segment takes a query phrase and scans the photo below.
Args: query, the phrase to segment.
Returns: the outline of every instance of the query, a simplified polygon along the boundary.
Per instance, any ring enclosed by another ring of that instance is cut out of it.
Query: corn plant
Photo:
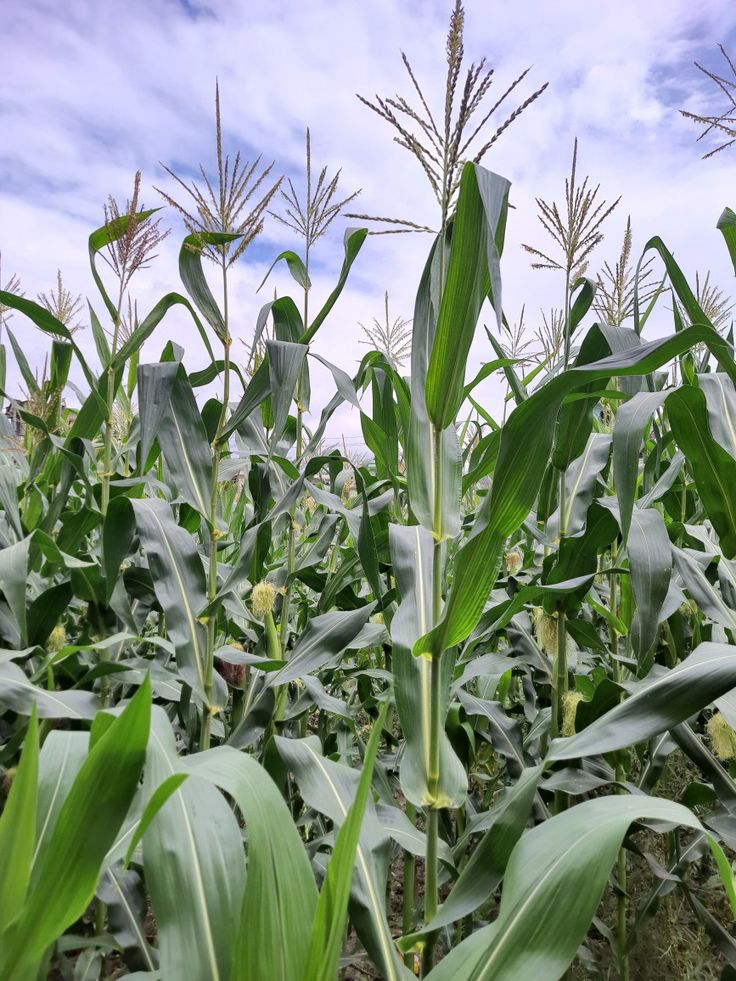
[[[402,374],[404,320],[398,349],[372,342],[354,374],[323,357],[319,335],[370,241],[366,227],[344,229],[341,258],[328,251],[349,202],[325,167],[314,180],[309,131],[305,191],[272,178],[272,167],[226,156],[216,91],[216,176],[176,185],[194,200],[193,211],[163,192],[186,226],[179,253],[180,286],[139,317],[135,278],[163,237],[163,216],[141,206],[141,179],[124,209],[110,199],[88,245],[99,298],[87,306],[98,361],[87,359],[78,341],[79,303],[61,284],[36,302],[20,294],[17,278],[2,279],[0,364],[14,357],[28,397],[12,398],[3,375],[0,441],[0,975],[18,981],[43,977],[322,981],[340,977],[487,979],[638,977],[661,927],[658,910],[680,915],[718,967],[736,964],[734,850],[736,730],[736,370],[726,297],[698,276],[693,290],[666,243],[652,236],[635,265],[629,222],[620,254],[596,268],[609,208],[576,173],[577,147],[563,209],[540,200],[541,218],[561,254],[530,250],[565,279],[534,353],[520,317],[512,327],[504,310],[501,275],[511,184],[480,161],[528,100],[489,136],[484,131],[490,69],[472,65],[457,105],[464,20],[459,2],[449,27],[446,115],[433,115],[405,58],[423,113],[401,99],[372,102],[430,176],[440,210],[412,313],[408,376]],[[227,273],[273,216],[293,241],[273,259],[290,271],[295,291],[265,302],[249,335],[241,338]],[[367,457],[324,449],[327,425],[343,402],[359,411]],[[209,357],[204,369],[189,371],[186,351],[165,332],[172,307],[192,318]],[[334,264],[335,286],[318,296],[308,273],[317,244]],[[329,370],[335,394],[314,413],[309,368],[316,360]],[[40,380],[27,358],[29,329],[48,348]],[[672,318],[672,332],[649,340],[644,334],[655,309]],[[481,384],[500,374],[504,407],[500,421]],[[725,210],[718,227],[733,255],[733,213]],[[253,356],[242,367],[232,355],[233,341],[244,340]],[[84,388],[69,385],[72,364],[82,373]],[[219,395],[203,398],[201,389],[219,379]]]

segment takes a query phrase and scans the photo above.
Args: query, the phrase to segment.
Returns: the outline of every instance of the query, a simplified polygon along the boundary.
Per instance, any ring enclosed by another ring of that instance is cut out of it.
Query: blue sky
[[[345,192],[361,187],[360,211],[407,215],[433,225],[434,203],[414,160],[392,143],[390,131],[354,97],[408,91],[399,51],[407,53],[433,105],[441,102],[449,2],[329,0],[197,2],[193,0],[62,0],[4,0],[0,44],[0,240],[4,274],[16,271],[28,296],[50,288],[59,266],[68,285],[96,302],[86,260],[86,237],[101,222],[102,204],[110,192],[122,201],[129,194],[135,169],[142,169],[146,204],[159,204],[153,185],[168,186],[160,161],[180,171],[214,162],[213,101],[215,77],[219,77],[227,148],[276,161],[276,169],[298,179],[301,173],[305,125],[311,126],[315,164],[342,167]],[[503,265],[505,307],[512,320],[524,303],[531,328],[562,290],[555,275],[532,271],[520,243],[546,244],[535,218],[534,196],[559,199],[575,135],[580,141],[580,164],[609,200],[623,195],[589,271],[616,257],[629,212],[638,249],[654,233],[662,236],[689,275],[711,269],[714,281],[731,293],[733,274],[714,224],[725,204],[736,208],[736,156],[727,153],[703,162],[696,130],[676,110],[708,106],[713,94],[691,62],[718,65],[717,41],[736,52],[736,12],[730,2],[695,4],[681,0],[622,1],[594,6],[577,0],[530,0],[515,4],[486,0],[466,0],[466,57],[486,56],[495,67],[498,91],[530,64],[528,92],[549,80],[549,89],[504,135],[484,162],[511,179],[514,204]],[[317,351],[352,372],[362,352],[358,323],[380,313],[386,288],[396,315],[411,316],[415,286],[430,240],[421,236],[379,236],[368,239],[350,286],[316,341]],[[254,292],[274,254],[299,244],[272,221],[259,243],[241,262],[235,280],[237,334],[247,341],[263,298]],[[175,261],[182,230],[174,214],[166,217],[173,230],[157,261],[135,284],[141,312],[166,292],[179,287]],[[339,265],[343,227],[337,223],[316,254],[313,305],[328,292]],[[163,323],[144,353],[154,360],[169,335],[185,344],[191,369],[202,366],[204,355],[194,329],[177,317]],[[32,363],[42,364],[46,343],[16,316],[14,326]],[[355,442],[360,432],[357,413],[344,409],[331,428]],[[315,416],[333,392],[329,376],[316,370],[313,391]],[[479,341],[472,353],[477,362],[490,358],[487,342]],[[665,311],[647,330],[668,330]],[[288,277],[273,280],[281,292],[291,288]],[[93,358],[92,337],[79,338]]]

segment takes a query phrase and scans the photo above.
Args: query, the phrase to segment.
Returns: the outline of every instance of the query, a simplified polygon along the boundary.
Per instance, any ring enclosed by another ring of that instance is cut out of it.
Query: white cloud
[[[101,205],[109,192],[124,200],[137,167],[143,171],[147,203],[157,203],[153,185],[165,186],[159,160],[180,171],[213,162],[213,80],[219,75],[228,150],[242,149],[247,159],[260,152],[297,179],[302,164],[304,126],[311,126],[315,159],[342,168],[345,191],[362,186],[361,209],[434,223],[434,203],[416,162],[395,145],[381,120],[357,103],[354,93],[409,91],[398,50],[405,49],[433,104],[442,102],[447,2],[330,0],[196,3],[192,0],[132,0],[124,5],[92,0],[6,0],[1,45],[0,108],[0,241],[4,269],[17,271],[29,296],[49,287],[59,265],[69,286],[88,295],[101,313],[87,266],[85,237],[101,220]],[[724,205],[733,203],[732,157],[701,161],[694,128],[677,114],[678,107],[702,105],[706,90],[692,60],[714,61],[714,43],[736,33],[736,15],[725,0],[696,5],[680,0],[589,5],[577,0],[508,4],[466,0],[466,49],[469,59],[486,55],[496,68],[498,92],[528,64],[534,64],[525,93],[549,79],[550,89],[502,136],[486,164],[513,179],[513,204],[504,263],[505,302],[511,319],[525,302],[531,325],[561,289],[556,276],[532,272],[520,243],[544,241],[535,217],[534,196],[559,198],[575,135],[579,136],[581,164],[609,199],[624,195],[598,258],[615,256],[629,211],[639,247],[653,234],[661,234],[689,275],[710,268],[717,283],[729,288],[732,271],[714,223]],[[420,235],[369,238],[345,293],[317,338],[317,350],[350,372],[362,354],[357,323],[380,312],[383,292],[388,288],[395,311],[409,317],[428,239]],[[272,222],[257,250],[240,267],[235,278],[237,335],[248,338],[263,297],[254,294],[273,253],[299,245]],[[176,232],[165,244],[159,261],[138,280],[139,306],[144,311],[163,293],[179,287],[176,256],[180,225],[173,219]],[[205,355],[193,327],[178,313],[162,323],[144,354],[153,360],[169,335],[185,344],[190,368],[201,367]],[[330,291],[341,262],[341,228],[335,227],[316,254],[313,306]],[[17,316],[13,323],[32,362],[41,365],[47,343]],[[333,392],[329,373],[319,370],[313,384],[314,417]],[[358,413],[345,409],[336,416],[330,432],[360,436]],[[479,361],[491,357],[487,343],[479,337],[472,354]],[[292,288],[287,274],[278,272],[272,282],[282,291]],[[92,337],[85,333],[82,347],[93,357]],[[669,329],[664,311],[652,330]]]

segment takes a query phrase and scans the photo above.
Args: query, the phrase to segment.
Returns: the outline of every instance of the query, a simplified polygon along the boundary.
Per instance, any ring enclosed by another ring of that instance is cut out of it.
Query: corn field
[[[488,114],[483,107],[493,79],[482,63],[463,69],[463,10],[456,3],[448,35],[446,101],[433,114],[405,57],[412,98],[361,100],[385,120],[438,199],[436,226],[360,212],[327,169],[314,168],[308,132],[304,187],[280,179],[269,164],[224,156],[217,89],[217,172],[192,183],[169,169],[163,209],[144,207],[139,174],[125,206],[110,197],[88,241],[96,293],[84,307],[62,286],[34,302],[12,280],[0,279],[0,445],[0,979],[7,980],[124,978],[169,981],[319,981],[362,978],[480,981],[736,976],[736,363],[727,301],[706,282],[689,283],[674,257],[678,245],[653,235],[633,258],[630,221],[619,262],[595,268],[596,252],[616,205],[579,172],[577,141],[560,203],[538,200],[540,239],[525,248],[559,297],[530,357],[522,325],[508,322],[502,297],[504,239],[514,217],[512,184],[487,166],[487,152],[521,112],[542,112],[543,92],[523,73]],[[429,250],[410,321],[389,310],[364,331],[366,351],[355,375],[326,359],[319,337],[367,248],[381,249],[378,231],[423,234]],[[294,244],[262,271],[287,270],[293,294],[272,297],[242,338],[230,270],[274,216]],[[166,216],[183,220],[178,283],[141,317],[134,286],[164,240]],[[309,268],[333,221],[346,229],[331,293],[315,296]],[[360,413],[366,458],[323,448],[330,419],[344,405]],[[208,366],[193,372],[167,321],[173,311],[191,318],[208,353]],[[334,397],[315,407],[309,372],[318,362],[333,377]],[[736,214],[726,207],[713,231],[736,264]],[[684,948],[657,974],[667,928]],[[669,334],[653,337],[646,329],[654,310],[668,310]],[[28,360],[30,331],[47,365],[41,378]],[[10,361],[25,384],[23,399],[7,390]],[[78,326],[94,337],[97,360],[84,357]]]

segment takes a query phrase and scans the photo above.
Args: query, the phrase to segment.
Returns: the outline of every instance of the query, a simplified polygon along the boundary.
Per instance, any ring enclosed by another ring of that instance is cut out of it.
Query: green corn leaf
[[[464,398],[467,398],[472,391],[484,380],[500,369],[507,368],[519,363],[518,359],[511,358],[501,355],[495,360],[485,363],[470,382],[465,385],[463,391]],[[495,340],[489,332],[489,339],[493,341]]]
[[[439,237],[435,242],[426,262],[416,297],[412,333],[410,414],[406,450],[408,489],[412,512],[422,526],[438,535],[440,539],[456,537],[460,529],[461,455],[454,426],[448,426],[442,434],[439,444],[434,438],[426,404],[425,379],[435,334],[440,289],[439,284],[441,255],[447,246]],[[440,476],[438,482],[440,501],[435,501],[435,474]]]
[[[352,266],[368,235],[367,228],[347,229],[344,238],[344,258],[337,284],[318,313],[300,339],[301,344],[308,344],[327,317],[337,301],[343,290]]]
[[[85,732],[76,732],[55,730],[48,733],[41,750],[39,762],[37,815],[36,820],[36,839],[34,851],[34,861],[42,849],[46,847],[53,831],[60,811],[83,764],[89,749],[89,735]]]
[[[270,396],[270,377],[268,360],[266,356],[254,373],[240,401],[223,428],[221,437],[223,441],[233,433],[247,420],[251,413]]]
[[[148,971],[153,972],[156,966],[156,955],[146,937],[147,898],[144,885],[139,874],[131,870],[124,871],[119,865],[107,869],[97,891],[97,897],[106,905],[109,931],[116,942],[125,953],[125,958],[128,963],[138,963]]]
[[[283,261],[285,262],[292,277],[303,290],[307,290],[312,286],[303,262],[299,256],[294,252],[290,250],[286,250],[278,255],[273,261],[260,284],[257,291],[260,291],[278,262]]]
[[[593,303],[597,289],[597,281],[584,277],[580,277],[572,284],[571,295],[572,300],[567,328],[567,334],[571,338],[590,309]]]
[[[732,457],[736,459],[736,393],[733,382],[722,372],[713,372],[706,374],[701,374],[697,376],[698,387],[702,390],[705,396],[709,429],[717,443]]]
[[[675,439],[688,461],[705,509],[717,532],[725,555],[730,558],[736,557],[736,500],[732,491],[736,484],[736,462],[711,435],[706,408],[706,396],[700,389],[690,386],[684,386],[667,397],[667,413]]]
[[[637,509],[633,513],[628,542],[628,550],[632,586],[636,603],[636,612],[631,624],[630,633],[634,653],[641,661],[656,642],[660,614],[669,589],[672,566],[671,546],[664,520],[656,509]]]
[[[552,462],[557,469],[563,470],[583,454],[593,428],[595,407],[600,398],[600,381],[593,379],[584,384],[578,386],[575,395],[584,397],[570,402],[570,392],[563,397],[558,418],[558,429],[552,455]],[[596,325],[595,329],[589,330],[582,342],[572,370],[589,365],[610,354],[615,354],[617,349],[610,341],[608,336],[600,326]],[[570,372],[565,372],[561,377],[565,377]]]
[[[274,415],[271,438],[271,448],[274,449],[284,433],[290,405],[295,395],[295,391],[300,372],[304,364],[308,350],[307,345],[276,340],[268,340],[266,344],[272,406]]]
[[[564,529],[564,534],[573,537],[584,532],[588,510],[593,500],[599,478],[609,459],[611,438],[607,433],[591,433],[583,453],[568,466],[566,473],[566,497],[564,514],[560,514],[559,508],[548,526],[548,534],[553,527],[557,531]]]
[[[0,707],[29,717],[35,709],[42,719],[53,719],[57,718],[81,720],[93,718],[102,706],[98,698],[92,691],[50,691],[33,684],[22,669],[12,662],[0,663]]]
[[[38,790],[38,768],[39,750],[38,717],[34,706],[25,736],[23,750],[0,820],[0,937],[7,924],[12,921],[24,903],[31,873],[36,833],[36,809]]]
[[[139,365],[137,369],[137,382],[139,409],[140,435],[140,466],[142,472],[147,467],[151,450],[158,436],[162,420],[170,403],[171,393],[179,368],[179,362],[171,361]]]
[[[660,614],[669,590],[672,566],[672,548],[664,521],[660,513],[651,507],[646,509],[635,507],[632,512],[627,545],[632,586],[636,603],[636,611],[630,630],[633,649],[640,662],[654,644],[657,636]],[[608,508],[621,526],[623,521],[615,498],[603,498],[600,503]]]
[[[493,486],[478,512],[470,537],[460,550],[455,561],[455,585],[451,589],[440,625],[413,645],[416,654],[432,650],[440,652],[460,642],[469,635],[481,615],[486,598],[496,578],[503,547],[507,537],[520,526],[533,506],[539,491],[554,440],[557,413],[566,395],[593,379],[597,381],[614,376],[649,373],[695,344],[703,342],[713,351],[722,367],[731,377],[736,378],[736,370],[727,343],[710,328],[694,326],[668,338],[653,341],[592,363],[575,367],[550,381],[514,410],[503,430]]]
[[[405,526],[391,525],[389,531],[391,554],[400,600],[400,604],[391,621],[391,635],[393,647],[393,669],[397,709],[406,741],[400,771],[402,788],[406,798],[419,807],[431,802],[429,784],[431,697],[430,685],[431,663],[427,657],[413,657],[412,648],[417,638],[425,634],[429,626],[432,606],[432,559],[433,541],[429,532],[419,526]],[[438,793],[447,806],[459,806],[467,793],[467,777],[462,764],[452,748],[443,726],[440,737],[440,782]],[[446,716],[449,700],[449,689],[453,668],[453,657],[445,655],[442,664],[442,693],[440,712],[442,719]]]
[[[693,600],[697,603],[699,609],[715,622],[731,630],[736,630],[736,612],[725,601],[720,591],[710,582],[705,573],[705,569],[710,565],[714,556],[672,546],[672,551],[675,567],[682,579],[685,587]]]
[[[206,637],[206,629],[196,618],[207,602],[205,575],[200,556],[190,535],[174,521],[170,505],[161,499],[149,499],[131,501],[142,545],[147,557],[157,598],[165,614],[168,634],[176,649],[177,662],[181,677],[206,701],[204,672]]]
[[[21,541],[0,550],[0,585],[15,620],[17,626],[20,648],[28,645],[28,624],[26,606],[26,585],[29,569],[29,553],[32,540],[28,537]]]
[[[205,278],[202,266],[202,250],[204,245],[225,245],[240,239],[241,235],[221,232],[200,232],[185,236],[179,255],[179,272],[183,283],[192,300],[219,339],[224,342],[228,340],[226,326],[221,312]]]
[[[183,366],[179,364],[170,389],[169,404],[159,417],[158,424],[159,444],[173,481],[183,498],[205,518],[209,520],[211,508],[212,456],[205,426],[190,382]],[[164,392],[165,386],[154,388],[156,394]],[[150,388],[145,393],[150,396]]]
[[[329,370],[333,377],[337,390],[344,400],[348,402],[360,411],[361,407],[357,392],[355,383],[346,372],[317,353],[310,350],[309,356],[318,361]]]
[[[523,380],[519,377],[511,364],[503,366],[504,375],[508,384],[509,390],[509,395],[514,398],[517,404],[523,401],[529,396]],[[496,337],[486,327],[486,334],[497,356],[499,362],[506,360],[504,349]],[[467,398],[469,393],[467,385],[465,394]]]
[[[61,337],[68,341],[72,342],[72,336],[67,328],[44,307],[15,293],[0,290],[0,304],[23,313],[31,319],[39,329],[52,336]]]
[[[425,380],[436,327],[437,313],[439,305],[441,263],[443,252],[447,252],[446,241],[438,237],[429,253],[416,295],[412,330],[410,415],[406,448],[408,492],[412,512],[422,526],[444,538],[454,537],[460,530],[460,488],[461,460],[457,437],[453,427],[448,427],[443,434],[439,449],[439,459],[435,459],[437,443],[433,436],[426,405]],[[441,501],[436,504],[434,498],[435,474],[439,474]]]
[[[351,918],[361,939],[385,979],[396,981],[404,975],[387,919],[384,900],[388,854],[388,838],[377,819],[373,802],[368,800],[358,843],[351,893]],[[306,739],[275,738],[276,746],[286,766],[294,775],[305,803],[327,816],[339,828],[345,824],[356,796],[359,780],[358,771],[323,757],[319,743],[313,736]]]
[[[546,977],[560,978],[572,960],[595,914],[626,831],[633,821],[647,819],[671,822],[701,830],[700,821],[686,808],[670,801],[642,796],[616,796],[587,801],[550,819],[522,837],[512,853],[506,871],[499,915],[494,922],[461,943],[427,976],[433,981],[533,981]]]
[[[3,977],[16,981],[27,978],[47,947],[84,912],[92,898],[100,876],[102,863],[124,819],[138,787],[149,732],[151,703],[150,683],[146,680],[133,699],[90,750],[60,810],[47,845],[41,849],[35,861],[25,902],[6,932],[0,956]]]
[[[311,617],[305,630],[290,653],[287,663],[278,673],[271,675],[265,683],[271,686],[280,686],[313,672],[329,663],[333,663],[344,650],[351,645],[366,623],[376,604],[372,603],[350,611],[335,611]]]
[[[108,294],[96,266],[96,258],[99,252],[126,235],[129,226],[131,222],[139,223],[145,221],[160,209],[156,208],[144,210],[132,215],[124,214],[100,227],[91,233],[88,240],[88,250],[91,270],[95,282],[113,322],[118,320],[118,310]]]
[[[736,919],[736,882],[731,863],[720,845],[713,839],[709,837],[708,842],[722,881],[724,885],[732,916]]]
[[[501,308],[499,260],[503,244],[510,183],[473,163],[466,163],[462,171],[456,216],[453,223],[452,242],[446,279],[426,375],[426,400],[428,415],[435,429],[442,431],[452,423],[463,401],[466,364],[482,303],[490,292],[498,316]]]
[[[96,379],[82,352],[68,328],[53,316],[44,306],[16,294],[0,290],[0,305],[19,311],[29,318],[39,329],[53,337],[61,337],[72,346],[89,385],[93,388],[96,383]]]
[[[439,441],[434,437],[426,405],[425,379],[435,333],[440,289],[439,281],[442,252],[446,250],[446,242],[437,237],[427,260],[417,293],[413,321],[411,363],[411,401],[406,451],[409,498],[412,512],[421,525],[432,532],[441,540],[455,537],[460,530],[461,454],[454,426],[448,426],[442,433]],[[439,491],[439,500],[435,501],[435,486]]]
[[[21,521],[18,497],[18,491],[21,478],[21,472],[10,459],[0,459],[0,502],[5,513],[6,519],[11,527],[17,542],[21,541],[24,537]]]
[[[458,699],[468,716],[484,718],[488,724],[488,733],[490,741],[498,754],[504,757],[508,771],[514,777],[519,778],[526,765],[526,761],[520,728],[509,716],[499,702],[479,698],[461,688],[457,692]]]
[[[107,411],[106,402],[97,385],[94,384],[90,392],[77,413],[69,433],[68,443],[75,439],[92,439],[100,430],[106,418]],[[103,377],[105,385],[107,381],[107,373]]]
[[[296,559],[294,569],[295,576],[301,570],[317,566],[323,562],[329,554],[333,544],[339,519],[337,515],[325,515],[319,524],[319,530],[316,538],[306,551]]]
[[[525,829],[542,772],[542,766],[525,769],[513,787],[507,789],[500,801],[487,812],[486,830],[454,885],[432,922],[402,942],[401,947],[406,947],[425,934],[450,924],[472,913],[493,894],[503,879],[507,864],[514,847]]]
[[[120,580],[122,564],[131,549],[136,529],[135,519],[128,500],[122,497],[112,498],[104,519],[102,536],[103,564],[105,579],[106,601],[109,603],[117,584]]]
[[[735,271],[736,273],[736,215],[733,210],[727,207],[722,213],[719,218],[716,226],[723,236]]]
[[[306,981],[332,981],[337,974],[339,957],[343,947],[350,889],[363,819],[369,796],[381,735],[387,716],[390,701],[387,697],[377,719],[373,724],[371,735],[365,753],[355,799],[338,834],[317,904],[304,974],[300,975]]]
[[[71,344],[67,342],[54,339],[52,343],[52,349],[49,370],[49,383],[52,389],[60,391],[64,389],[68,381],[70,368],[72,362],[73,348]]]
[[[640,441],[639,425],[649,414],[648,410],[671,398],[676,428],[683,446],[687,446],[693,473],[698,475],[700,486],[705,488],[704,501],[716,517],[714,522],[730,542],[730,502],[725,489],[728,475],[733,468],[729,459],[736,451],[736,438],[733,431],[736,407],[731,379],[721,373],[697,376],[705,398],[707,420],[704,413],[702,399],[698,394],[692,395],[689,389],[683,392],[640,393],[618,411],[614,433],[614,470],[621,513],[622,533],[627,512],[631,515]],[[641,501],[642,507],[647,507],[667,493],[682,467],[683,457],[679,450],[671,465],[658,483]]]
[[[161,975],[165,978],[206,978],[210,981],[228,981],[233,966],[240,911],[245,885],[245,863],[240,828],[231,808],[210,781],[194,774],[197,759],[195,755],[188,777],[160,808],[148,827],[143,838],[143,867],[157,925]],[[183,772],[182,762],[177,753],[173,730],[162,709],[158,708],[153,713],[151,736],[146,763],[144,794],[149,801],[159,787]]]
[[[316,887],[305,851],[288,809],[276,786],[267,773],[254,759],[229,747],[219,748],[183,759],[182,766],[196,780],[205,780],[217,786],[234,799],[245,820],[248,846],[248,874],[236,937],[230,978],[234,981],[254,981],[268,976],[297,981],[302,977],[312,921],[317,901]]]
[[[304,332],[304,326],[301,314],[292,297],[284,296],[276,299],[268,305],[273,319],[274,333],[277,340],[295,343],[299,342]],[[259,320],[263,315],[265,307],[259,315]]]
[[[21,346],[15,337],[14,333],[7,327],[7,332],[16,362],[18,368],[29,393],[34,393],[39,391],[39,386],[36,376],[30,367]]]
[[[633,745],[674,727],[736,686],[736,647],[707,642],[701,644],[682,662],[672,669],[656,671],[653,677],[626,686],[632,694],[577,735],[552,742],[548,756],[549,760],[564,760],[610,752]]]
[[[358,553],[368,583],[379,606],[383,605],[384,590],[379,568],[379,553],[374,526],[371,519],[368,500],[363,480],[358,471],[355,470],[356,487],[361,494],[363,507],[357,544]]]
[[[195,388],[208,385],[224,372],[225,366],[225,360],[221,358],[215,359],[206,367],[200,371],[191,372],[189,376],[192,387]],[[239,366],[231,361],[229,365],[229,369],[236,374],[244,388],[246,383],[242,372]]]
[[[98,356],[103,370],[108,368],[111,362],[112,355],[108,338],[100,321],[91,304],[88,301],[88,310],[91,329]]]
[[[184,297],[177,293],[171,292],[162,297],[150,312],[137,326],[120,347],[112,362],[114,368],[126,365],[135,354],[139,351],[169,310],[173,307],[180,305],[186,308],[194,321],[209,357],[214,360],[214,355],[208,335],[190,302]]]
[[[616,415],[613,434],[613,466],[616,491],[619,502],[622,534],[625,543],[628,536],[634,504],[638,473],[639,458],[644,432],[654,414],[667,396],[667,392],[639,392],[632,397],[630,401],[620,407]]]
[[[692,325],[706,325],[713,329],[711,322],[700,305],[675,259],[659,236],[654,236],[645,244],[639,263],[640,269],[646,255],[650,250],[658,253],[662,259],[672,287],[683,307]],[[640,334],[643,327],[640,316],[639,299],[639,293],[638,288],[634,294],[634,319],[637,333]]]
[[[174,773],[162,781],[150,797],[129,841],[123,862],[123,867],[127,869],[136,849],[141,842],[147,830],[161,809],[187,778],[188,774],[184,773]]]

